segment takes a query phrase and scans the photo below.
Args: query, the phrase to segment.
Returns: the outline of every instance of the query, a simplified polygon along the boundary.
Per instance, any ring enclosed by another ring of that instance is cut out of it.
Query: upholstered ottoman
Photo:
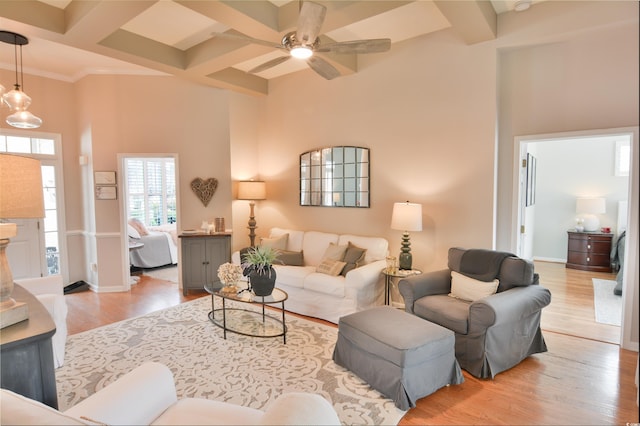
[[[387,306],[380,306],[345,316],[339,319],[338,337],[332,359],[339,365],[348,369],[367,382],[370,386],[394,401],[398,408],[405,410],[415,406],[417,400],[449,384],[459,384],[465,381],[455,356],[455,339],[452,331],[400,310]]]

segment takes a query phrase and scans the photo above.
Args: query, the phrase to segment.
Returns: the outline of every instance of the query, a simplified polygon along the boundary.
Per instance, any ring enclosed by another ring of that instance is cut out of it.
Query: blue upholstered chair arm
[[[486,297],[471,304],[469,311],[469,333],[473,333],[487,328],[497,324],[514,323],[540,310],[549,304],[551,300],[551,295],[548,289],[537,285],[528,285],[530,286],[517,287]]]
[[[449,269],[445,269],[411,276],[400,280],[398,284],[399,291],[403,298],[405,303],[405,310],[410,313],[413,313],[413,305],[415,301],[425,296],[441,294],[449,294],[451,286],[451,273]]]

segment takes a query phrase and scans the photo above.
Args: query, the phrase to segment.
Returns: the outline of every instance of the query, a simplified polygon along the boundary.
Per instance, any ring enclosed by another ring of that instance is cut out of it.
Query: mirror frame
[[[370,152],[369,148],[354,146],[332,146],[304,152],[300,156],[299,202],[301,206],[341,207],[370,208]]]

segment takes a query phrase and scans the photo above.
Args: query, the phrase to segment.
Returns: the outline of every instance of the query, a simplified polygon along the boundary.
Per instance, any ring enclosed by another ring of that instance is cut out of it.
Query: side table
[[[408,276],[421,274],[423,272],[417,269],[407,270],[393,269],[385,268],[382,272],[385,276],[385,296],[384,305],[391,305],[391,294],[390,296],[391,289],[394,280],[398,281],[399,279],[408,277]]]
[[[29,313],[29,319],[4,328],[0,334],[0,386],[32,399],[39,401],[57,410],[58,404],[55,371],[51,338],[56,331],[55,323],[46,309],[36,297],[19,285],[15,284],[12,295],[17,301],[24,302],[28,305]]]

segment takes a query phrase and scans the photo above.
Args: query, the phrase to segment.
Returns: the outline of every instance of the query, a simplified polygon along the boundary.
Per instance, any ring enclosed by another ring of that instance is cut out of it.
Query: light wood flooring
[[[638,412],[635,376],[638,353],[620,349],[617,343],[619,339],[619,327],[597,324],[593,319],[593,296],[591,278],[613,279],[613,274],[599,274],[565,269],[563,264],[536,262],[536,270],[541,276],[541,284],[552,291],[552,303],[543,312],[543,329],[549,352],[529,357],[517,366],[496,376],[495,380],[480,380],[464,372],[465,382],[460,385],[446,387],[418,401],[417,407],[408,411],[399,425],[539,425],[597,425],[638,423]],[[185,301],[209,295],[205,293],[190,293],[186,298],[174,283],[154,279],[143,275],[139,283],[126,293],[96,293],[85,291],[67,295],[69,333],[73,334],[118,321],[175,305]]]

